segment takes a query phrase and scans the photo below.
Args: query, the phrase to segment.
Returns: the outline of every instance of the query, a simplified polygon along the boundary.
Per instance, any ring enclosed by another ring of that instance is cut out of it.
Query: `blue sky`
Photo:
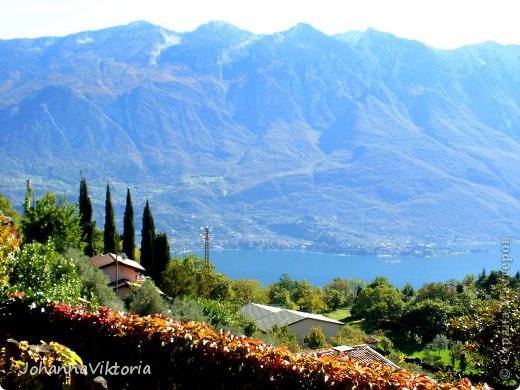
[[[508,0],[481,1],[451,0],[424,1],[420,0],[321,0],[317,1],[299,0],[149,0],[143,1],[125,0],[0,0],[0,39],[56,35],[60,36],[84,30],[95,29],[124,24],[137,20],[146,20],[176,31],[190,31],[211,20],[223,20],[257,33],[270,33],[287,29],[299,22],[306,22],[329,34],[354,30],[364,30],[369,27],[392,33],[403,38],[416,39],[438,48],[452,48],[468,44],[492,40],[503,44],[520,43],[520,26],[516,2]]]

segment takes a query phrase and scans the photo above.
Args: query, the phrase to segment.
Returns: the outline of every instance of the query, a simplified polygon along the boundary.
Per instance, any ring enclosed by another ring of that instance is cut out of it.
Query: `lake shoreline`
[[[468,274],[479,275],[484,269],[488,273],[492,270],[498,270],[500,266],[500,250],[494,243],[487,251],[455,253],[436,256],[389,256],[330,254],[300,250],[291,250],[214,249],[210,250],[210,259],[217,271],[226,275],[233,279],[248,278],[260,280],[263,285],[267,285],[277,281],[283,273],[287,273],[292,279],[299,280],[305,279],[317,286],[322,286],[331,281],[336,277],[347,278],[357,278],[369,282],[378,276],[386,276],[396,287],[402,287],[410,282],[414,287],[419,288],[425,283],[436,282],[446,282],[451,279],[460,281]],[[519,262],[512,262],[511,275],[519,269]],[[192,253],[198,256],[204,256],[202,251],[191,251],[184,254]]]

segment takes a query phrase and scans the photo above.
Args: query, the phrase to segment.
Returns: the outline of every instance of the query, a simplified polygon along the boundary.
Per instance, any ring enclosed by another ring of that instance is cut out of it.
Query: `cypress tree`
[[[88,194],[88,190],[86,180],[83,176],[80,183],[79,208],[80,223],[82,231],[82,238],[86,245],[84,249],[84,254],[90,257],[94,256],[95,249],[94,251],[93,235],[95,226],[95,222],[92,221],[92,216],[93,212],[90,198]]]
[[[168,235],[165,233],[161,233],[156,236],[154,243],[154,260],[152,270],[150,276],[158,283],[160,282],[162,273],[166,268],[167,265],[170,260],[170,248],[168,240]]]
[[[130,192],[130,188],[127,188],[126,207],[125,206],[124,222],[123,245],[123,252],[130,258],[134,259],[135,245],[135,236],[134,219],[134,215],[132,201]]]
[[[30,178],[27,178],[26,180],[27,186],[27,190],[23,205],[24,207],[24,211],[26,214],[31,207],[31,202],[33,195],[33,191],[31,186],[31,182]]]
[[[117,235],[113,208],[111,198],[109,183],[107,183],[106,195],[105,208],[105,214],[104,237],[104,253],[116,253],[118,244],[117,239]]]
[[[141,253],[141,264],[146,270],[149,275],[153,273],[154,253],[153,253],[155,238],[155,228],[152,214],[148,199],[146,205],[144,209],[142,223],[142,230]]]

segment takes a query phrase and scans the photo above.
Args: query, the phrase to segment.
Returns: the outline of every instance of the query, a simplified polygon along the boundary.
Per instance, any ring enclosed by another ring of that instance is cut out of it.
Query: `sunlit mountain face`
[[[0,40],[0,191],[22,204],[25,177],[32,177],[36,191],[66,193],[76,201],[80,170],[87,178],[99,221],[102,217],[103,192],[107,180],[111,180],[116,207],[124,207],[125,187],[131,185],[137,208],[149,197],[158,227],[169,231],[178,242],[188,242],[200,225],[211,225],[222,242],[247,244],[255,240],[274,247],[305,242],[319,249],[341,250],[360,242],[421,240],[426,242],[479,241],[520,234],[520,46],[501,46],[492,42],[446,51],[372,30],[328,36],[304,24],[274,35],[256,35],[224,23],[208,23],[189,33],[178,33],[143,22],[103,30],[83,32],[62,38]]]

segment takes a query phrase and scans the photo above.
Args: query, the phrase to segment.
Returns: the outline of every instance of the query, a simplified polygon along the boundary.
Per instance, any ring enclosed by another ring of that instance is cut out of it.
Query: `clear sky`
[[[364,30],[369,27],[394,34],[400,37],[418,40],[438,48],[450,48],[491,40],[504,44],[520,44],[520,21],[519,3],[514,0],[473,1],[461,0],[308,0],[147,0],[143,1],[125,0],[0,0],[0,39],[56,35],[60,36],[84,30],[89,30],[124,24],[137,20],[145,20],[179,32],[193,30],[198,26],[211,20],[222,20],[256,33],[269,33],[286,30],[299,22],[305,22],[328,34],[357,30]]]

